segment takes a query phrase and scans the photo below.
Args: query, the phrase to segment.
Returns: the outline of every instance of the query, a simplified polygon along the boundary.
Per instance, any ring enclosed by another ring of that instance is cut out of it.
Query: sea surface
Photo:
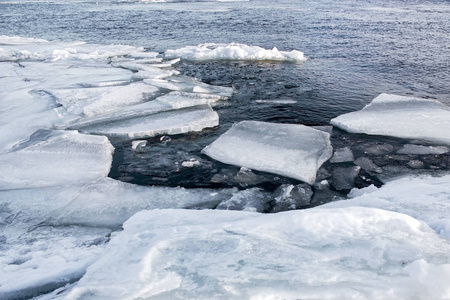
[[[175,67],[183,74],[197,78],[209,84],[234,87],[237,92],[227,104],[216,108],[220,117],[220,127],[199,133],[172,137],[170,141],[162,143],[159,138],[149,140],[149,146],[140,152],[132,151],[129,141],[113,141],[116,150],[111,177],[138,184],[195,187],[221,187],[235,184],[211,182],[212,175],[236,172],[240,169],[215,162],[200,153],[201,149],[238,121],[247,120],[326,126],[331,119],[345,113],[361,109],[379,94],[386,93],[436,99],[450,106],[450,2],[445,0],[425,1],[414,0],[406,1],[395,0],[359,1],[354,0],[332,1],[281,0],[277,1],[252,0],[247,2],[198,2],[156,3],[133,1],[18,1],[0,0],[0,35],[41,38],[53,41],[83,41],[96,44],[129,44],[157,52],[205,43],[241,43],[270,49],[274,47],[284,51],[296,50],[303,51],[308,60],[300,63],[258,62],[181,62]],[[399,167],[412,172],[418,170],[408,167],[409,160],[422,160],[424,170],[448,170],[450,164],[448,156],[430,157],[410,157],[388,156],[384,155],[370,157],[381,166]],[[332,137],[336,148],[355,144],[355,149],[364,149],[378,143],[393,145],[393,152],[407,142],[396,139],[382,140],[335,131]],[[180,163],[189,159],[199,160],[201,168],[180,168]],[[273,189],[278,183],[264,182],[263,187]],[[362,185],[377,184],[379,178],[372,178]]]

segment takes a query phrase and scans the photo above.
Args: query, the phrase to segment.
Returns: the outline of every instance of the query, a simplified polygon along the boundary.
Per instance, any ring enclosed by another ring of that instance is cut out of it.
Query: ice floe
[[[276,298],[295,299],[299,298],[312,299],[410,299],[418,295],[425,299],[444,299],[449,291],[448,283],[444,278],[450,277],[450,267],[448,256],[449,246],[425,224],[406,215],[372,208],[349,207],[344,209],[317,209],[270,214],[224,211],[155,210],[139,212],[124,224],[124,230],[113,237],[100,259],[90,266],[85,274],[67,296],[67,299],[131,299],[159,297],[174,299],[198,298],[269,299]],[[423,288],[432,285],[432,289]]]
[[[385,94],[381,94],[360,111],[345,114],[331,120],[331,124],[352,133],[363,133],[373,135],[381,135],[390,136],[408,139],[417,139],[437,144],[450,145],[450,137],[448,133],[450,130],[450,108],[443,104],[435,100]]]
[[[235,60],[268,61],[283,61],[300,62],[306,60],[302,52],[296,50],[288,51],[280,51],[275,47],[270,50],[262,48],[258,46],[253,46],[235,43],[227,44],[218,44],[210,43],[208,44],[201,44],[197,46],[189,46],[179,49],[174,50],[172,49],[167,50],[164,54],[166,58],[180,58],[186,60],[198,61],[219,60]]]
[[[328,133],[317,130],[301,125],[268,123],[264,122],[250,121],[244,121],[234,125],[234,126],[210,145],[204,148],[202,152],[211,157],[224,163],[231,164],[248,168],[277,174],[296,179],[312,184],[315,180],[317,171],[320,166],[332,156],[332,149]]]

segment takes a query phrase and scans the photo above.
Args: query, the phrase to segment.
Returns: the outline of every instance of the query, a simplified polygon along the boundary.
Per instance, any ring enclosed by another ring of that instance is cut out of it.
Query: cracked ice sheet
[[[195,131],[200,131],[206,128],[211,128],[219,125],[219,118],[217,113],[208,106],[200,106],[189,108],[163,112],[147,116],[133,118],[121,120],[104,124],[93,125],[79,128],[81,131],[93,134],[105,135],[111,137],[128,138],[132,139],[141,138],[146,138],[166,134],[172,135],[185,133]]]
[[[308,299],[408,299],[418,295],[424,299],[443,299],[449,292],[448,279],[450,275],[449,253],[450,246],[423,223],[406,215],[372,208],[350,207],[343,209],[315,209],[268,214],[226,211],[161,210],[143,211],[135,215],[124,224],[124,230],[112,238],[101,258],[89,267],[86,274],[64,299],[154,299],[176,299],[197,298],[220,299],[259,299],[263,298]]]
[[[333,202],[323,205],[322,208],[342,208],[354,206],[360,206],[378,208],[403,213],[425,222],[437,233],[449,240],[450,240],[450,175],[440,177],[424,176],[409,176],[386,183],[383,187],[378,189],[372,186],[364,189],[353,189],[349,195],[352,199]]]
[[[331,124],[352,133],[363,133],[371,135],[381,135],[390,136],[408,139],[417,139],[437,144],[450,145],[450,108],[447,106],[435,100],[400,96],[385,94],[381,94],[360,111],[345,114],[331,120]]]
[[[280,124],[252,121],[243,121],[235,125],[210,145],[201,151],[212,158],[225,163],[276,174],[300,180],[310,184],[314,183],[317,171],[321,165],[331,157],[332,149],[328,133],[310,128],[302,125]]]

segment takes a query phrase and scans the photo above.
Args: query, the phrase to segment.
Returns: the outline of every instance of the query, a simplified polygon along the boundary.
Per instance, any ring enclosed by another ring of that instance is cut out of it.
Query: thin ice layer
[[[208,107],[196,107],[179,110],[169,111],[147,116],[122,120],[114,122],[84,127],[81,130],[85,132],[104,135],[112,137],[128,138],[132,139],[137,138],[144,138],[167,134],[171,135],[203,130],[205,128],[210,128],[219,125],[219,118],[217,113]]]
[[[287,51],[280,51],[275,47],[272,49],[265,49],[258,46],[249,46],[249,45],[233,43],[229,44],[218,44],[210,43],[208,44],[201,44],[197,46],[189,46],[175,50],[170,49],[165,52],[165,58],[175,58],[177,57],[186,60],[198,61],[217,60],[235,60],[258,61],[285,61],[300,62],[305,60],[303,53],[297,50]]]
[[[271,214],[225,211],[162,210],[142,211],[134,216],[124,224],[124,231],[112,238],[101,258],[89,267],[86,274],[68,295],[66,299],[135,299],[146,298],[188,299],[192,298],[227,299],[410,299],[417,295],[429,299],[442,299],[449,291],[448,283],[444,278],[450,277],[450,266],[447,255],[450,245],[446,243],[423,223],[403,214],[368,208],[351,207],[344,209],[315,209]],[[434,289],[422,289],[432,282]]]
[[[225,163],[277,174],[296,179],[312,184],[315,180],[318,168],[332,156],[332,149],[328,133],[313,129],[302,125],[280,124],[252,121],[244,121],[236,124],[229,130],[210,145],[201,151],[212,158]]]
[[[450,145],[450,108],[435,100],[400,96],[385,94],[381,94],[360,111],[345,114],[331,120],[331,124],[352,133],[363,133],[373,135],[382,135],[410,139],[417,139],[427,141],[432,143]]]
[[[106,137],[86,135],[80,134],[75,131],[51,131],[43,130],[37,132],[26,142],[22,144],[12,151],[0,156],[0,189],[23,188],[64,184],[73,183],[89,182],[108,175],[112,161],[112,155],[114,148]]]

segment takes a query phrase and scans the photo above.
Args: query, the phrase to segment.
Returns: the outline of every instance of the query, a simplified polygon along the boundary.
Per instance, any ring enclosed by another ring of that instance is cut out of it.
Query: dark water
[[[111,176],[126,181],[147,185],[160,185],[196,187],[250,186],[246,183],[227,181],[211,182],[213,175],[238,174],[239,168],[223,165],[200,154],[200,150],[237,121],[248,120],[315,125],[328,125],[331,119],[341,114],[360,109],[380,93],[388,93],[437,99],[450,105],[450,1],[329,1],[262,1],[216,3],[153,3],[98,1],[64,1],[36,2],[0,0],[0,35],[15,35],[64,41],[81,40],[91,43],[105,44],[120,43],[143,46],[152,51],[159,51],[204,43],[225,43],[236,42],[289,51],[295,49],[304,52],[309,59],[301,64],[283,63],[216,62],[199,63],[183,62],[176,67],[183,73],[214,85],[233,86],[237,92],[228,103],[216,108],[220,116],[220,127],[200,133],[174,137],[164,145],[156,138],[149,141],[149,145],[139,151],[132,151],[129,141],[114,141],[116,153]],[[336,148],[350,146],[356,154],[367,156],[391,175],[404,172],[449,170],[449,155],[401,156],[394,154],[406,141],[349,135],[335,130],[332,141]],[[265,178],[251,184],[271,189],[290,180],[267,174],[258,174]],[[382,143],[391,145],[393,150],[389,153],[369,154],[363,148]],[[359,185],[378,184],[379,174],[362,173],[359,177]],[[256,100],[289,99],[297,101],[292,104],[257,103]],[[194,168],[182,168],[180,164],[191,159],[198,160],[200,165]],[[335,167],[328,163],[324,167],[331,174]]]

